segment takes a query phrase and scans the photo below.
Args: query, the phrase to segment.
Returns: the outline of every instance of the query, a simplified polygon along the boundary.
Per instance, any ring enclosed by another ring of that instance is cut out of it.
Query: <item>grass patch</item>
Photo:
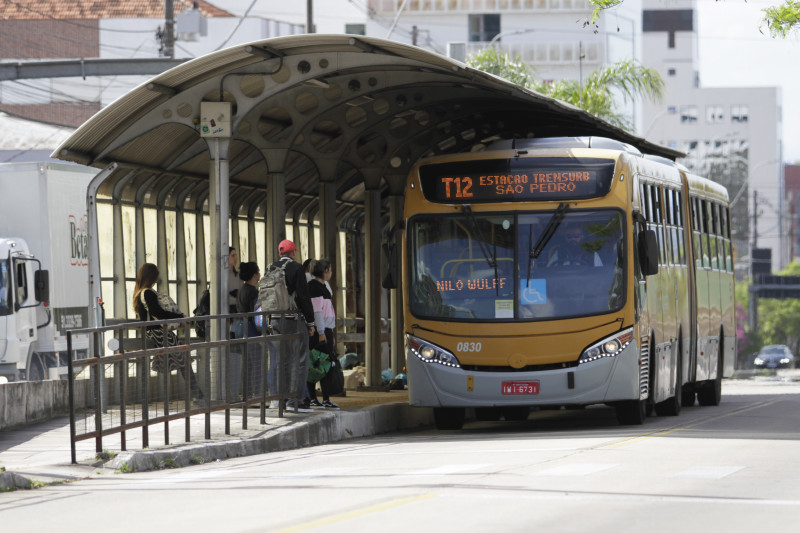
[[[95,457],[96,460],[101,461],[107,461],[116,457],[117,453],[115,452],[109,451],[108,449],[104,449],[102,452],[98,453]]]

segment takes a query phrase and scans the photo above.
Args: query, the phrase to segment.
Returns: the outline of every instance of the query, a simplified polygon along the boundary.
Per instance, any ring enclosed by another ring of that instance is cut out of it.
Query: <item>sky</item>
[[[800,163],[800,99],[795,95],[800,95],[800,32],[783,39],[775,39],[759,32],[763,8],[779,4],[783,0],[696,0],[698,16],[700,78],[702,87],[762,87],[777,86],[782,88],[784,161],[791,163]],[[331,2],[316,0],[314,4],[314,19],[319,33],[338,32],[344,23],[363,18],[367,0],[351,0],[347,2]],[[216,4],[223,5],[233,13],[242,14],[252,4],[250,15],[290,21],[303,24],[305,20],[305,1],[300,6],[285,4],[280,0],[227,0]]]
[[[763,17],[761,9],[779,4],[782,0],[697,0],[698,18],[700,77],[702,87],[781,87],[783,114],[783,160],[788,163],[800,163],[800,71],[800,31],[783,39],[760,33],[759,28]]]

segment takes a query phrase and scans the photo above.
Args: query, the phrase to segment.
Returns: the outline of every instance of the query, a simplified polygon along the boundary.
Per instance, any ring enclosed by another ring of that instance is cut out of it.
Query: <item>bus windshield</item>
[[[8,260],[0,260],[0,316],[10,314],[11,312],[11,302],[10,298],[11,292],[11,281],[8,268]]]
[[[419,215],[411,219],[407,228],[409,238],[410,310],[415,316],[434,319],[496,321],[554,319],[614,312],[625,303],[625,247],[623,213],[615,209],[495,213],[466,212],[459,214]]]

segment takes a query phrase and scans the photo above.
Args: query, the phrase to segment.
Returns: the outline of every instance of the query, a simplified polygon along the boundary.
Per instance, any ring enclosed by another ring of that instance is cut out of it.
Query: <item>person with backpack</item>
[[[282,347],[288,347],[289,354],[282,353],[281,357],[292,357],[296,365],[292,369],[292,379],[299,397],[286,399],[286,408],[301,412],[312,412],[307,395],[306,381],[309,362],[309,338],[315,334],[314,310],[309,295],[307,283],[303,266],[296,261],[296,245],[290,240],[282,240],[279,245],[279,259],[270,265],[259,284],[259,301],[263,311],[289,311],[285,316],[273,315],[270,324],[274,332],[278,334],[302,333],[299,339],[281,343]],[[268,375],[270,394],[277,389],[277,368],[284,365],[273,365],[278,346],[272,345],[270,349],[270,371]]]

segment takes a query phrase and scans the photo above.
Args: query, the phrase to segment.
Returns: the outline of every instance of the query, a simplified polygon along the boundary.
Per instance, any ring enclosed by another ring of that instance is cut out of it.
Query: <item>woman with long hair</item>
[[[159,300],[158,294],[153,287],[159,279],[159,271],[157,266],[151,263],[145,263],[140,266],[136,279],[133,298],[133,307],[138,317],[143,321],[174,319],[186,317],[183,313],[171,311],[163,308]],[[169,354],[168,356],[158,355],[154,357],[151,369],[161,372],[167,372],[178,369],[184,378],[189,380],[192,393],[195,399],[202,399],[203,397],[193,371],[190,365],[186,365],[185,358],[182,354]],[[177,342],[175,334],[170,331],[164,332],[162,326],[155,325],[146,327],[147,343],[149,348],[173,345]]]
[[[328,283],[332,275],[332,263],[324,258],[314,262],[311,268],[312,279],[308,284],[308,288],[314,310],[315,320],[318,328],[310,342],[311,347],[329,355],[332,366],[330,371],[335,371],[335,365],[339,364],[335,350],[334,330],[336,326],[335,313],[332,303],[332,297]],[[339,406],[330,400],[330,392],[324,378],[320,384],[324,401],[319,402],[316,393],[316,383],[307,383],[307,388],[310,398],[311,407],[320,407],[331,410],[339,410]]]

